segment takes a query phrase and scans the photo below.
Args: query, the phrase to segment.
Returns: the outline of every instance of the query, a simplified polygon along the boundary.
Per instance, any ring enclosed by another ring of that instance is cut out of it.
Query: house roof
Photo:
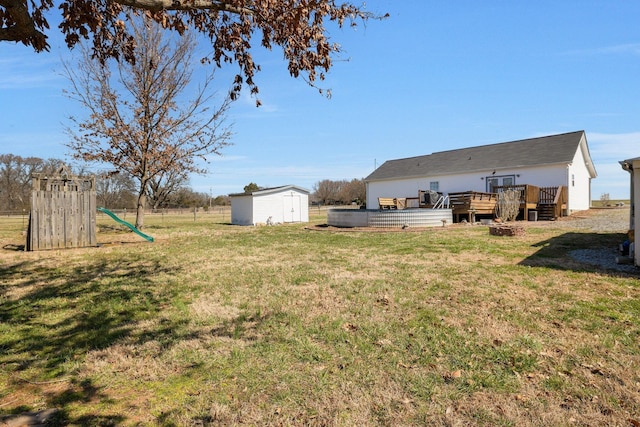
[[[596,175],[586,144],[586,138],[584,130],[568,133],[494,144],[439,152],[433,154],[387,161],[367,177],[364,181],[372,181],[408,178],[423,176],[431,176],[448,175],[478,171],[495,170],[558,164],[568,164],[572,162],[578,149],[584,140],[582,149],[585,160],[592,176]]]
[[[310,191],[302,187],[294,185],[284,185],[286,186],[273,187],[260,189],[251,193],[239,193],[229,194],[230,197],[247,196],[265,195],[267,194],[276,193],[289,190],[295,190],[302,193],[306,194],[310,194]]]

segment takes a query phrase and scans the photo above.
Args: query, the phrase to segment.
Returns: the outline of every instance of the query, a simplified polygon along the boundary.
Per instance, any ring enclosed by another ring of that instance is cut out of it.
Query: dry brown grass
[[[247,228],[184,222],[172,224],[165,217],[162,226],[150,224],[155,244],[135,242],[68,251],[25,253],[6,250],[0,254],[2,266],[0,353],[0,414],[60,407],[60,425],[298,425],[343,426],[403,425],[482,426],[635,426],[640,410],[640,287],[637,275],[604,270],[572,260],[567,254],[572,248],[612,246],[623,236],[619,231],[592,233],[563,219],[563,224],[530,224],[524,237],[490,237],[486,227],[461,227],[403,232],[362,232],[308,231],[299,226]],[[117,233],[100,237],[112,243],[133,238]]]

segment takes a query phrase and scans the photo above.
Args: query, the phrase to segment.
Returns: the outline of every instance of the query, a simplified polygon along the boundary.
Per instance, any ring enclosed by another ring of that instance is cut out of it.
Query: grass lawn
[[[98,239],[102,247],[25,253],[14,248],[24,243],[22,218],[0,218],[0,409],[0,416],[57,407],[53,425],[284,425],[363,426],[439,425],[454,426],[640,426],[640,276],[604,270],[574,261],[567,253],[573,249],[615,247],[625,239],[625,234],[542,227],[527,228],[526,236],[509,237],[491,236],[486,226],[463,226],[394,232],[352,232],[312,231],[299,224],[268,227],[238,227],[225,224],[229,216],[184,214],[147,216],[145,232],[157,239],[150,244],[100,215]],[[326,221],[324,215],[311,209],[314,224]]]

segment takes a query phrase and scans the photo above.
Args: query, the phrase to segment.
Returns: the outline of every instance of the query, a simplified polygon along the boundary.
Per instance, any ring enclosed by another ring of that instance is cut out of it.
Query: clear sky
[[[635,0],[598,1],[574,0],[524,2],[516,1],[479,1],[368,0],[367,10],[391,15],[387,20],[370,22],[364,27],[331,31],[332,40],[341,44],[345,51],[322,86],[332,90],[332,99],[326,99],[303,81],[290,78],[280,52],[257,52],[256,60],[264,70],[257,75],[263,106],[256,109],[254,100],[246,96],[233,105],[228,118],[234,129],[233,145],[211,161],[208,175],[191,177],[193,190],[217,195],[239,192],[251,181],[263,187],[293,184],[310,189],[320,180],[364,178],[386,160],[428,154],[433,152],[522,139],[584,129],[598,176],[592,183],[592,198],[597,201],[604,192],[614,199],[629,197],[629,176],[617,162],[640,155],[640,2]],[[79,107],[61,93],[68,83],[62,75],[61,61],[70,56],[57,33],[52,30],[52,52],[38,54],[21,45],[0,42],[0,152],[26,156],[65,158],[67,116],[81,113]],[[236,66],[228,66],[216,75],[222,92],[227,90]]]

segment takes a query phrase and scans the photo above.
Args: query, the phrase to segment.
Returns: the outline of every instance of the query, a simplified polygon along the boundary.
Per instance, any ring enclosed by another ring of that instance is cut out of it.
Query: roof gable
[[[493,169],[516,168],[558,164],[568,164],[572,162],[579,147],[583,140],[586,148],[586,138],[583,130],[569,133],[467,148],[438,152],[428,155],[387,161],[364,180],[369,181],[404,178],[429,175],[429,176],[448,175]],[[590,157],[584,159],[594,176],[596,171],[592,167]],[[588,148],[586,152],[588,157]]]

